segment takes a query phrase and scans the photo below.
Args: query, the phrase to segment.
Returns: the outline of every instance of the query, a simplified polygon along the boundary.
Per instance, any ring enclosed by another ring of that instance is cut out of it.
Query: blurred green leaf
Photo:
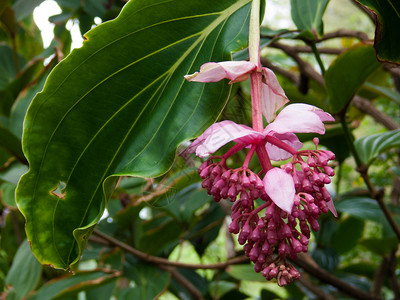
[[[326,247],[322,248],[315,248],[311,253],[312,257],[319,266],[331,272],[335,271],[335,270],[339,263],[339,255],[337,251],[331,247]]]
[[[205,250],[211,242],[213,242],[217,237],[224,219],[225,218],[225,214],[219,204],[211,200],[211,205],[207,210],[203,211],[201,215],[195,220],[195,224],[185,238],[191,242],[199,256],[203,255]],[[212,197],[207,195],[205,191],[203,191],[204,197],[209,199]]]
[[[400,63],[400,54],[398,50],[400,47],[400,31],[396,29],[400,28],[400,2],[391,0],[356,0],[360,3],[364,5],[377,15],[374,47],[376,48],[378,58],[383,61],[388,61]]]
[[[12,164],[2,172],[0,172],[0,179],[13,184],[17,185],[20,178],[28,169],[28,166],[25,165],[18,162]]]
[[[383,224],[387,222],[385,217],[379,206],[375,200],[370,198],[358,197],[350,197],[335,202],[335,206],[338,211],[345,213],[363,220],[368,220]]]
[[[229,1],[193,0],[189,2],[183,1],[138,0],[128,2],[117,19],[97,26],[87,34],[87,39],[81,48],[75,50],[55,68],[47,80],[44,90],[35,97],[27,113],[23,140],[24,152],[30,163],[30,171],[22,177],[17,190],[17,202],[27,221],[26,230],[34,253],[42,263],[51,264],[59,268],[68,268],[79,260],[87,238],[102,215],[108,198],[118,176],[133,176],[154,177],[165,173],[173,162],[177,146],[184,141],[198,135],[218,117],[227,100],[230,88],[226,81],[209,84],[185,82],[183,75],[199,70],[200,65],[208,61],[230,60],[231,52],[247,45],[249,5],[250,0]],[[58,188],[65,185],[58,193]],[[47,207],[44,212],[40,207]]]
[[[315,39],[315,35],[323,36],[323,24],[322,17],[327,5],[330,0],[291,0],[291,15],[294,22],[298,29],[302,31],[308,31],[307,35],[311,39]]]
[[[28,16],[34,12],[32,11],[44,1],[45,0],[28,0],[30,1],[22,0],[19,0],[15,1],[12,7],[15,12],[17,21],[20,21]]]
[[[6,183],[8,182],[1,184],[1,200],[3,200],[4,204],[10,207],[17,208],[17,206],[15,200],[15,193],[16,185],[11,183]]]
[[[17,72],[15,65],[14,56],[12,48],[9,46],[4,44],[0,44],[0,90],[2,90],[11,82],[16,78]],[[24,60],[20,55],[19,57],[19,64],[21,68],[25,64]]]
[[[14,290],[16,294],[16,299],[20,299],[27,295],[31,291],[36,287],[39,282],[41,274],[42,268],[41,264],[37,260],[32,253],[28,242],[29,241],[25,240],[20,246],[15,256],[11,267],[8,273],[5,281],[9,288]]]
[[[179,193],[170,195],[170,198],[172,198],[170,205],[161,208],[166,211],[171,215],[175,217],[179,222],[189,222],[196,210],[208,203],[210,199],[205,195],[204,191],[199,184],[194,184],[184,189]]]
[[[340,272],[344,272],[351,273],[362,276],[366,276],[370,279],[373,279],[375,272],[378,267],[378,263],[363,262],[359,262],[361,263],[356,263],[348,265],[343,267],[339,267]]]
[[[232,265],[227,268],[227,273],[233,277],[239,280],[246,280],[253,281],[266,282],[266,279],[260,274],[262,273],[256,273],[254,270],[254,266],[251,264],[245,264],[241,265]]]
[[[338,113],[344,109],[366,80],[376,69],[380,67],[380,63],[376,59],[374,50],[371,45],[359,43],[345,51],[337,57],[329,67],[325,75],[325,80],[330,110],[331,113]]]
[[[199,275],[199,273],[194,270],[178,268],[177,271],[194,286],[198,289],[203,296],[207,294],[208,290],[208,281],[203,277]],[[172,292],[180,299],[192,299],[192,295],[180,284],[175,280],[172,277],[170,287]]]
[[[364,229],[364,221],[353,217],[349,217],[344,220],[340,222],[338,228],[335,232],[332,237],[331,245],[339,254],[343,254],[349,251],[355,247],[358,243],[358,241],[362,236]]]
[[[394,130],[367,136],[357,139],[354,144],[359,155],[361,160],[366,164],[370,164],[377,156],[383,152],[392,148],[399,147],[400,145],[400,129],[396,129],[398,130]]]
[[[398,104],[400,104],[400,93],[399,93],[394,90],[387,87],[376,85],[369,82],[366,82],[363,87],[365,89],[376,94],[377,96],[381,96],[386,98],[397,103]]]
[[[78,292],[110,283],[110,282],[116,280],[120,276],[120,272],[108,272],[100,270],[96,270],[92,271],[82,271],[78,272],[74,275],[67,276],[64,278],[59,278],[55,280],[52,280],[43,285],[38,291],[27,299],[29,300],[47,300],[60,299],[65,298],[71,295],[76,295]]]
[[[396,249],[398,245],[398,241],[397,237],[393,237],[389,238],[370,238],[361,240],[359,243],[370,251],[382,256],[388,255],[388,254]]]
[[[6,128],[0,124],[0,147],[4,148],[7,151],[14,156],[15,156],[21,161],[25,161],[25,158],[23,153],[21,144],[21,140],[16,136],[7,128]]]
[[[209,292],[213,299],[219,299],[224,295],[230,291],[234,290],[237,288],[237,284],[232,282],[225,281],[219,280],[221,281],[214,281],[210,282],[209,287]]]
[[[171,250],[179,243],[180,237],[184,228],[182,228],[180,223],[179,223],[171,217],[161,213],[152,216],[154,217],[150,220],[143,220],[137,225],[136,232],[136,247],[140,250],[152,254],[156,255],[161,253],[165,250]]]
[[[161,293],[166,287],[170,280],[170,273],[162,271],[156,266],[144,263],[129,256],[128,257],[127,261],[124,265],[124,276],[134,281],[134,287],[129,288],[124,290],[118,295],[117,299],[136,299],[140,300],[155,299],[157,295]]]

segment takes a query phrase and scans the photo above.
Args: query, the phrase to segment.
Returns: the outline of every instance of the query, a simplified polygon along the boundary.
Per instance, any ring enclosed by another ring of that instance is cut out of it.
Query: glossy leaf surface
[[[377,55],[380,60],[400,63],[400,54],[399,50],[400,46],[400,31],[397,29],[400,28],[400,2],[392,0],[356,0],[366,6],[376,14],[378,18],[376,22],[376,32],[374,45],[377,51]]]
[[[249,0],[234,1],[230,0],[217,1],[210,0],[182,1],[139,0],[128,2],[117,19],[100,25],[89,32],[82,48],[74,50],[50,75],[43,90],[33,101],[26,115],[23,140],[23,150],[30,164],[30,171],[21,179],[17,193],[17,202],[27,221],[26,231],[35,254],[41,262],[61,268],[67,268],[78,260],[89,234],[102,215],[108,195],[118,175],[127,175],[153,177],[163,174],[172,164],[177,146],[182,142],[198,135],[217,118],[227,99],[230,89],[226,81],[209,84],[185,82],[183,76],[199,69],[200,65],[208,61],[230,60],[232,50],[237,50],[246,45],[248,28]]]
[[[380,66],[379,62],[376,59],[374,51],[372,46],[365,44],[357,44],[338,56],[328,69],[325,75],[326,88],[329,96],[328,100],[331,113],[337,113],[344,109],[349,102],[369,76]]]
[[[322,37],[323,33],[323,25],[322,16],[325,10],[329,0],[291,0],[291,12],[292,18],[297,28],[303,31],[308,31],[312,34],[317,34]]]
[[[400,147],[400,129],[396,130],[390,131],[385,132],[367,136],[360,138],[355,141],[355,146],[360,157],[363,162],[368,164],[372,162],[376,157],[384,151],[396,147]]]

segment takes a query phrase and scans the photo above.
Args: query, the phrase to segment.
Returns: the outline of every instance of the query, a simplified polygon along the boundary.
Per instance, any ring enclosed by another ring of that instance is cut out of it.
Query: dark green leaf
[[[291,15],[294,22],[298,29],[303,31],[307,31],[311,34],[307,34],[312,38],[310,39],[315,39],[315,35],[323,36],[323,26],[322,17],[327,5],[330,0],[291,0]]]
[[[314,259],[319,266],[329,271],[329,272],[333,272],[335,270],[339,263],[339,256],[335,249],[334,249],[330,247],[325,247],[323,248],[315,248],[311,253],[312,258]]]
[[[398,245],[398,241],[397,237],[392,237],[390,238],[385,238],[381,239],[377,238],[372,238],[364,239],[360,241],[360,244],[367,248],[368,250],[373,252],[379,255],[383,256],[387,255],[391,252],[396,249]]]
[[[355,141],[355,146],[358,153],[361,159],[364,163],[369,164],[380,154],[385,151],[392,148],[399,147],[400,145],[400,129],[396,130],[390,131],[367,136],[360,138]]]
[[[197,220],[195,225],[190,231],[186,239],[190,240],[194,247],[197,253],[201,256],[203,255],[205,250],[211,242],[215,240],[217,237],[226,214],[224,212],[221,208],[220,205],[212,201],[209,209],[203,212],[201,216]],[[210,199],[211,197],[207,195],[203,190],[204,198],[208,197]]]
[[[357,245],[358,241],[361,237],[364,229],[364,221],[353,217],[350,217],[340,222],[339,226],[332,238],[331,244],[336,251],[340,254],[344,254],[352,249]]]
[[[399,51],[400,43],[400,31],[396,29],[400,28],[400,2],[391,0],[356,0],[366,6],[377,15],[376,26],[376,30],[374,46],[377,50],[378,58],[383,61],[388,61],[400,63],[400,55]]]
[[[198,135],[216,119],[226,102],[230,89],[226,81],[208,84],[184,82],[183,76],[199,69],[200,65],[208,61],[220,61],[230,59],[232,51],[247,45],[247,20],[250,0],[201,0],[183,1],[139,0],[128,2],[117,19],[98,26],[88,33],[82,48],[76,49],[54,69],[46,82],[45,88],[33,101],[26,116],[23,142],[24,150],[30,164],[30,171],[22,177],[17,192],[17,202],[27,221],[26,229],[33,251],[40,261],[61,268],[67,268],[77,261],[85,244],[86,238],[102,215],[108,196],[116,180],[115,176],[126,175],[152,177],[162,175],[172,164],[177,146],[183,141]]]
[[[348,198],[335,202],[335,206],[338,211],[349,214],[355,217],[359,218],[363,220],[369,220],[374,221],[379,223],[385,220],[385,218],[376,201],[370,198],[354,197],[352,198]]]
[[[76,295],[79,291],[85,290],[107,284],[119,277],[120,273],[118,272],[113,273],[94,270],[87,272],[82,271],[73,275],[71,275],[61,279],[60,278],[48,282],[44,285],[34,294],[27,299],[29,300],[51,300],[65,297],[69,295]]]
[[[18,0],[14,2],[13,7],[12,7],[15,12],[16,16],[16,19],[19,21],[32,14],[34,9],[41,4],[44,0],[28,0],[30,1],[22,0]]]
[[[15,65],[14,56],[12,48],[7,45],[2,44],[4,45],[0,45],[0,90],[2,90],[11,82],[15,79],[17,73]],[[22,57],[19,57],[20,61],[19,62],[20,68],[24,62],[24,61]]]
[[[139,223],[136,229],[137,240],[136,247],[140,250],[152,254],[156,255],[161,253],[165,250],[171,250],[179,243],[180,237],[184,228],[182,228],[180,223],[176,222],[172,217],[168,216],[164,216],[161,214],[153,216],[155,217],[148,221],[143,221]]]
[[[381,64],[376,59],[373,47],[370,45],[360,43],[350,48],[335,59],[328,69],[325,75],[325,80],[330,110],[331,113],[337,113],[344,109],[366,80]]]
[[[20,139],[17,137],[11,132],[6,128],[0,124],[0,147],[2,147],[7,151],[14,156],[15,156],[21,161],[25,161],[25,158],[23,153]]]
[[[208,203],[210,199],[204,192],[205,191],[200,188],[199,184],[195,184],[188,187],[180,192],[176,194],[171,194],[170,197],[172,199],[170,205],[162,207],[163,209],[176,218],[180,222],[189,222],[193,215],[196,210]]]
[[[42,269],[42,267],[32,253],[29,244],[26,239],[21,245],[18,250],[14,258],[12,266],[7,275],[6,280],[6,284],[12,289],[16,292],[16,298],[20,299],[25,296],[36,287],[39,282]]]
[[[366,276],[371,279],[373,279],[374,275],[375,272],[378,267],[379,266],[375,263],[364,262],[352,264],[339,268],[339,270],[344,272],[351,273],[362,276]]]
[[[161,271],[158,267],[144,263],[130,257],[128,259],[124,266],[124,276],[132,280],[135,284],[135,286],[126,290],[122,293],[122,297],[116,297],[119,299],[138,299],[142,300],[153,299],[164,290],[170,279],[170,274],[167,272]]]

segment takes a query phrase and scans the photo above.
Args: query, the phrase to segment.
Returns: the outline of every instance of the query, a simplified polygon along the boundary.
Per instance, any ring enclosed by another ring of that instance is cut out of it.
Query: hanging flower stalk
[[[279,285],[283,286],[299,278],[300,274],[287,260],[287,255],[295,260],[300,252],[307,252],[310,235],[310,230],[318,231],[319,225],[317,220],[321,214],[330,211],[337,216],[331,197],[325,186],[330,183],[335,171],[328,164],[336,157],[332,152],[325,150],[318,150],[318,138],[314,138],[315,150],[300,150],[303,145],[294,133],[325,133],[324,122],[335,121],[332,116],[318,108],[307,104],[288,104],[277,116],[277,111],[289,102],[275,75],[270,69],[262,68],[260,64],[259,33],[259,0],[254,0],[251,14],[249,47],[250,61],[229,61],[216,63],[212,62],[204,64],[197,73],[185,76],[188,81],[207,82],[214,82],[227,78],[232,83],[245,80],[250,77],[251,85],[253,128],[227,120],[213,124],[186,149],[185,153],[195,153],[200,157],[210,157],[199,167],[198,172],[203,180],[202,185],[215,200],[228,199],[233,202],[229,231],[238,235],[238,242],[243,246],[245,253],[254,264],[255,271],[260,272],[268,280],[276,278]],[[245,149],[248,151],[242,166],[232,170],[227,164],[227,159],[234,154]],[[255,154],[263,170],[258,174],[249,169],[249,162]],[[230,141],[236,143],[223,156],[209,156]],[[292,161],[279,167],[273,167],[271,161],[287,160],[292,157]],[[254,202],[258,199],[264,200],[257,208]],[[263,129],[263,115],[269,124]]]

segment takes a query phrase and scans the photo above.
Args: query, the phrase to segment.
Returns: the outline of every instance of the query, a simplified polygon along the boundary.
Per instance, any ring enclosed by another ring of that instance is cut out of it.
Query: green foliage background
[[[252,124],[248,82],[228,86],[227,81],[209,84],[186,83],[182,75],[194,73],[204,62],[246,58],[249,0],[143,1],[56,0],[63,13],[51,17],[55,38],[47,49],[43,48],[40,33],[33,19],[33,10],[44,1],[0,0],[0,291],[2,299],[260,299],[316,299],[318,291],[338,299],[394,298],[400,295],[398,280],[398,237],[381,207],[387,208],[395,223],[399,221],[400,170],[399,163],[400,125],[399,63],[400,41],[397,28],[400,22],[397,6],[390,6],[390,1],[311,0],[267,1],[266,18],[262,28],[262,63],[273,69],[290,100],[316,105],[333,114],[338,122],[328,126],[326,135],[319,137],[323,146],[335,152],[337,157],[335,182],[329,188],[340,216],[336,219],[330,214],[320,217],[320,231],[312,236],[308,258],[334,277],[331,281],[313,271],[310,264],[297,263],[303,279],[282,289],[255,273],[251,264],[241,258],[242,252],[234,236],[227,234],[229,203],[214,203],[201,186],[196,170],[202,161],[195,157],[183,158],[177,155],[188,143],[216,120],[230,119],[243,124]],[[65,27],[69,20],[77,20],[86,40],[81,48],[71,51],[71,34]],[[241,263],[201,269],[205,265],[225,262],[235,256]],[[354,295],[337,283],[344,282],[357,289]],[[312,136],[301,135],[306,147],[312,147]],[[238,166],[243,159],[238,153],[229,163]],[[270,6],[280,7],[273,21]],[[99,17],[104,24],[95,27],[94,17]],[[365,9],[376,15],[375,20],[365,13]]]

